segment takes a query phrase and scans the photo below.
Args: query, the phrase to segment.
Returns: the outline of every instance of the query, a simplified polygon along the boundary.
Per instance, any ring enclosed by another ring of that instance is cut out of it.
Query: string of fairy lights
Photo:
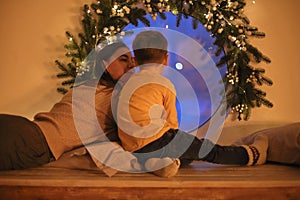
[[[123,29],[125,25],[130,23],[131,16],[134,14],[137,8],[145,11],[145,15],[150,13],[152,20],[156,20],[157,16],[165,12],[171,12],[175,15],[182,13],[193,17],[199,20],[211,35],[212,37],[221,38],[224,42],[222,47],[227,57],[230,57],[226,63],[228,65],[226,75],[224,80],[228,88],[236,88],[242,98],[238,102],[231,105],[231,113],[238,113],[239,116],[244,113],[248,114],[251,103],[247,96],[247,91],[240,83],[241,80],[255,85],[262,77],[261,75],[264,71],[251,68],[247,78],[245,80],[240,78],[239,68],[244,67],[238,62],[237,55],[245,53],[249,53],[248,47],[252,47],[249,43],[249,38],[253,36],[260,37],[264,37],[264,33],[259,32],[256,27],[250,26],[248,19],[244,13],[244,7],[246,4],[244,0],[188,0],[184,1],[166,0],[119,0],[110,1],[104,0],[97,2],[91,6],[86,7],[85,14],[94,19],[100,18],[104,16],[107,21],[101,26],[95,22],[94,27],[94,31],[90,38],[86,38],[85,45],[91,45],[91,40],[95,48],[102,48],[98,46],[99,42],[105,40],[108,44],[125,35]],[[82,76],[90,70],[83,59],[77,59],[75,63],[76,69],[76,75]],[[74,37],[70,33],[69,40],[72,44],[76,42]],[[72,48],[69,48],[68,54],[72,56]],[[264,61],[269,62],[268,58],[262,56]],[[107,2],[110,2],[110,6],[107,7]],[[255,0],[250,3],[256,4]],[[269,107],[273,107],[270,102]],[[271,85],[271,80],[268,84]]]

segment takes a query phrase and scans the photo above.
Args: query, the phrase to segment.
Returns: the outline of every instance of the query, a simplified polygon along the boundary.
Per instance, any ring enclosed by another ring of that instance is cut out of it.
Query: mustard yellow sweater
[[[140,72],[132,76],[126,83],[120,93],[117,110],[118,134],[124,149],[131,152],[138,150],[161,137],[165,132],[172,128],[177,130],[178,126],[176,106],[176,93],[173,84],[166,78],[161,75],[161,67],[153,66],[145,66],[140,69]]]

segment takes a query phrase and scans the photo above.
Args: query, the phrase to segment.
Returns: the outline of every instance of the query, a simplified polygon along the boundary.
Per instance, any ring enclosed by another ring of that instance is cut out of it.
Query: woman
[[[0,114],[0,170],[23,169],[40,166],[60,157],[64,153],[83,145],[82,139],[77,130],[79,125],[74,122],[82,120],[89,131],[88,136],[88,142],[94,142],[97,140],[106,140],[105,134],[110,140],[117,140],[117,127],[112,115],[110,104],[111,96],[115,83],[121,76],[132,68],[132,56],[127,46],[121,42],[117,42],[103,48],[97,55],[96,68],[104,72],[99,81],[97,80],[90,80],[83,84],[70,90],[59,102],[55,104],[49,112],[44,112],[35,114],[33,122],[21,116],[8,115],[4,114]],[[85,91],[96,90],[94,94],[95,105],[86,101]],[[98,120],[89,120],[83,118],[86,110],[94,110]],[[74,89],[83,93],[77,98],[73,98]],[[73,112],[74,109],[83,113],[76,116]],[[99,123],[104,134],[99,134],[99,127]]]

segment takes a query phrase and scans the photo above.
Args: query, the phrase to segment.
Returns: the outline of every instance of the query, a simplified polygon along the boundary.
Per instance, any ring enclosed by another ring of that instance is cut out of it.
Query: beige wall
[[[66,30],[73,30],[79,27],[80,11],[80,7],[86,2],[89,4],[93,0],[27,0],[23,1],[15,0],[1,0],[0,15],[0,23],[1,27],[0,36],[0,42],[1,46],[0,53],[1,66],[0,79],[1,83],[0,88],[1,93],[0,104],[0,113],[9,113],[23,115],[30,118],[37,112],[49,110],[55,102],[61,98],[61,95],[56,92],[56,88],[60,81],[55,76],[58,71],[53,61],[58,58],[63,58],[64,51],[63,46],[67,41],[64,34]],[[299,46],[300,44],[298,35],[300,31],[298,17],[300,2],[293,0],[282,1],[262,0],[256,0],[256,4],[253,4],[249,1],[246,12],[253,25],[257,26],[268,35],[265,39],[253,39],[253,43],[262,51],[272,59],[272,63],[262,65],[267,71],[267,76],[271,77],[274,82],[274,86],[263,88],[267,91],[268,97],[275,105],[273,109],[264,108],[254,109],[250,120],[251,122],[262,121],[300,121],[300,107],[297,102],[300,98],[298,86],[300,78],[299,53]]]
[[[248,5],[246,11],[247,16],[250,18],[252,24],[256,26],[261,30],[266,33],[266,37],[263,39],[254,39],[253,42],[259,49],[272,59],[272,63],[260,65],[266,69],[266,75],[271,78],[274,82],[273,86],[264,88],[267,93],[267,97],[274,103],[274,107],[270,109],[265,107],[253,110],[250,121],[252,122],[261,121],[300,121],[300,107],[298,104],[300,97],[299,81],[300,69],[299,61],[297,61],[299,57],[299,50],[300,40],[298,35],[300,30],[299,23],[299,19],[298,15],[299,11],[300,1],[289,0],[285,1],[257,0],[255,4],[249,3],[253,1],[248,0]]]

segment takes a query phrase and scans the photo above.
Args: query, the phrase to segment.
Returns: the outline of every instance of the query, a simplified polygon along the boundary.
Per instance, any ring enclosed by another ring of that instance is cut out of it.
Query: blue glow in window
[[[212,109],[211,100],[211,95],[216,95],[210,93],[206,83],[203,78],[203,76],[210,77],[210,71],[200,74],[196,69],[202,65],[197,66],[193,66],[190,62],[179,55],[171,52],[169,55],[169,66],[175,70],[176,70],[186,78],[193,89],[197,98],[196,100],[188,95],[184,95],[183,99],[179,103],[177,100],[177,107],[179,124],[179,128],[184,131],[189,132],[196,129],[201,126],[211,118],[215,111]],[[199,23],[197,30],[192,28],[192,17],[185,18],[183,17],[179,26],[176,26],[176,16],[171,13],[165,13],[167,17],[166,21],[158,17],[153,21],[150,15],[145,16],[150,22],[150,27],[158,27],[165,28],[177,31],[186,35],[199,43],[214,62],[214,65],[224,55],[220,54],[217,58],[214,53],[217,47],[213,45],[214,39],[202,24]],[[168,74],[162,74],[168,77],[174,84],[178,95],[179,94],[185,94],[187,85],[179,81],[179,79],[173,76],[168,76]],[[188,53],[197,55],[193,50],[186,46],[184,41],[168,40],[170,46],[182,49],[180,51],[191,51]],[[138,28],[147,27],[142,23],[140,21],[137,27],[131,24],[125,27],[124,31],[134,30]],[[226,66],[218,69],[222,77],[224,77],[226,70]],[[200,110],[200,115],[195,116],[194,109]],[[188,121],[194,121],[197,120],[197,124],[190,125]],[[124,42],[131,48],[131,41]],[[219,84],[217,80],[215,84]],[[216,67],[215,65],[210,67]]]

